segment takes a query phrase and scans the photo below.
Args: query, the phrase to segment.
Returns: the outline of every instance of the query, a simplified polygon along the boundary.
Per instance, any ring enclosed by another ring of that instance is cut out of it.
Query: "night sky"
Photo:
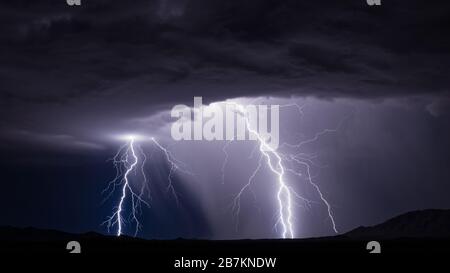
[[[235,98],[259,98],[269,103],[306,105],[302,116],[292,108],[282,112],[280,118],[281,141],[292,142],[310,138],[325,129],[338,128],[307,147],[306,152],[317,155],[314,177],[332,207],[338,230],[343,233],[361,225],[374,225],[403,212],[428,208],[450,208],[450,35],[450,4],[446,1],[418,1],[382,0],[382,6],[367,6],[366,1],[236,0],[83,0],[80,7],[69,7],[64,0],[16,1],[0,0],[0,205],[2,209],[0,225],[46,228],[75,232],[95,231],[107,234],[107,229],[102,223],[111,213],[119,197],[117,193],[105,201],[102,191],[115,174],[111,159],[123,143],[116,136],[136,133],[155,136],[194,172],[196,176],[177,175],[174,179],[182,201],[177,205],[166,189],[167,163],[162,154],[148,143],[140,143],[150,157],[145,170],[151,177],[152,206],[142,209],[142,229],[138,236],[149,238],[276,238],[279,233],[275,228],[272,176],[266,169],[257,175],[254,196],[249,191],[244,195],[238,228],[230,206],[234,196],[252,173],[258,162],[252,157],[254,144],[245,142],[229,146],[229,161],[225,169],[225,184],[222,180],[223,142],[174,142],[167,133],[172,121],[168,112],[177,104],[193,105],[193,96],[202,96],[205,104]],[[300,204],[296,209],[297,237],[333,235],[325,209],[311,189],[299,187],[314,201],[310,207]],[[126,234],[132,234],[132,223],[126,226]]]

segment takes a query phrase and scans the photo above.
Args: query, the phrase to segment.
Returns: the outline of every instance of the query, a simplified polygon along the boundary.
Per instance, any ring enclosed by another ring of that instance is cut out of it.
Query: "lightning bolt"
[[[143,150],[136,142],[135,137],[129,137],[130,139],[127,143],[120,148],[112,160],[116,170],[116,175],[114,179],[108,183],[108,185],[102,192],[109,192],[104,201],[110,198],[115,191],[117,187],[121,186],[121,193],[118,205],[114,207],[114,213],[105,220],[102,224],[107,226],[108,233],[112,227],[117,226],[116,236],[122,236],[124,224],[127,222],[124,216],[125,202],[129,199],[131,203],[130,221],[135,223],[135,227],[134,236],[136,237],[142,226],[138,217],[141,212],[142,203],[150,209],[150,203],[144,200],[144,196],[145,192],[149,192],[148,197],[151,201],[151,195],[148,187],[149,181],[145,169],[147,158]],[[187,169],[186,165],[175,158],[168,149],[163,146],[153,137],[150,139],[154,146],[164,154],[166,160],[170,167],[167,178],[168,182],[167,191],[172,193],[178,206],[180,202],[173,183],[173,177],[176,171],[182,172],[188,174],[195,175]],[[130,184],[130,178],[135,177],[141,178],[141,187],[138,194]]]
[[[263,158],[265,159],[266,165],[276,178],[278,188],[276,196],[278,207],[278,218],[274,226],[280,225],[282,230],[281,233],[282,238],[295,238],[295,229],[293,221],[294,215],[293,207],[294,199],[298,199],[305,203],[310,207],[313,202],[298,193],[288,184],[286,174],[288,172],[300,178],[306,175],[306,179],[318,194],[321,200],[327,208],[328,215],[334,232],[338,233],[330,204],[324,196],[317,184],[313,182],[313,178],[311,174],[310,167],[313,163],[307,154],[301,153],[294,155],[286,155],[268,145],[266,139],[259,134],[257,130],[251,127],[249,118],[249,114],[243,105],[237,103],[231,102],[236,108],[239,113],[244,116],[247,130],[249,133],[256,137],[260,155],[257,166],[245,185],[240,190],[233,200],[233,209],[236,219],[236,228],[239,224],[239,215],[241,208],[240,203],[242,194],[248,189],[254,194],[251,188],[256,175],[261,170]],[[327,129],[317,134],[311,139],[306,140],[294,145],[286,144],[282,144],[290,147],[297,148],[317,140],[324,134],[338,131]],[[285,166],[285,162],[294,162],[306,169],[305,175],[300,172]],[[303,106],[294,103],[280,106],[281,107],[296,107],[301,115],[303,115]],[[229,155],[226,152],[226,145],[223,149],[226,156],[223,167],[225,165]],[[224,167],[221,172],[224,173]],[[252,150],[252,158],[254,152]]]
[[[291,154],[290,159],[293,161],[304,167],[307,178],[306,179],[309,184],[313,187],[318,194],[322,203],[326,205],[328,216],[332,225],[333,231],[337,234],[338,232],[335,221],[331,206],[330,204],[324,196],[318,185],[314,182],[311,173],[311,165],[315,165],[312,159],[316,155],[310,155],[303,153],[298,153],[293,156]],[[352,115],[350,115],[340,121],[335,129],[325,129],[317,133],[311,138],[300,142],[296,144],[283,143],[282,146],[286,146],[298,149],[307,144],[312,143],[316,141],[321,137],[327,134],[333,133],[337,133],[342,126],[345,120],[346,120]],[[297,172],[296,175],[300,175]]]
[[[249,177],[247,182],[233,198],[232,210],[236,218],[236,229],[238,229],[242,195],[247,191],[251,192],[256,201],[256,196],[252,188],[260,171],[266,166],[276,179],[277,190],[275,197],[277,204],[277,213],[274,228],[281,227],[281,238],[295,238],[296,228],[294,224],[295,206],[298,199],[310,208],[312,203],[317,203],[306,198],[297,192],[289,182],[289,178],[296,177],[302,181],[306,181],[317,193],[321,203],[325,205],[334,232],[338,233],[331,205],[325,197],[318,184],[314,182],[314,178],[311,172],[311,167],[316,165],[313,160],[317,155],[304,153],[299,150],[305,145],[315,142],[323,135],[337,132],[341,124],[335,129],[326,129],[316,134],[311,138],[295,144],[282,143],[279,148],[288,147],[289,151],[273,148],[267,143],[267,139],[251,126],[249,113],[242,104],[226,101],[234,105],[240,115],[244,116],[246,130],[256,139],[257,143],[251,153],[250,159],[255,153],[259,154],[256,168]],[[137,235],[142,226],[139,220],[142,203],[150,208],[150,203],[145,200],[144,195],[148,191],[148,198],[151,202],[151,195],[148,185],[149,179],[145,171],[147,156],[132,136],[127,143],[120,147],[112,160],[116,170],[116,176],[103,191],[108,193],[105,200],[111,197],[118,187],[122,190],[118,204],[114,208],[113,213],[103,224],[107,225],[108,231],[117,225],[117,236],[122,235],[125,223],[130,222],[135,223],[134,236]],[[155,137],[148,138],[156,149],[162,153],[169,167],[167,178],[167,192],[173,195],[178,206],[180,204],[179,195],[176,190],[173,179],[176,172],[194,175],[183,162],[177,160],[169,150],[158,142]],[[225,157],[222,167],[222,183],[225,183],[225,171],[229,156],[227,148],[234,140],[229,140],[222,149]],[[281,107],[296,107],[303,117],[303,106],[294,103],[280,106]],[[135,191],[130,181],[140,179],[141,187],[139,192]],[[131,202],[131,211],[128,218],[125,216],[126,202]]]
[[[246,189],[249,189],[252,194],[254,199],[256,200],[256,196],[251,187],[254,179],[256,175],[260,170],[262,166],[263,156],[261,155],[258,160],[258,164],[251,176],[249,178],[247,184],[244,185],[235,197],[233,201],[233,205],[232,209],[235,213],[236,219],[236,230],[238,230],[239,224],[239,217],[238,217],[240,213],[241,207],[240,203],[242,194],[244,193]]]
[[[167,176],[168,182],[167,189],[168,193],[170,191],[174,197],[176,201],[177,205],[179,205],[179,200],[178,195],[173,184],[173,179],[172,181],[173,174],[177,171],[190,175],[196,175],[190,171],[186,169],[186,164],[178,160],[173,156],[171,152],[164,147],[153,137],[152,136],[151,140],[164,154],[166,159],[170,166],[168,177]]]
[[[222,176],[222,184],[225,184],[225,172],[226,166],[228,162],[228,159],[229,155],[227,151],[228,146],[230,145],[233,140],[229,140],[231,141],[227,141],[225,145],[222,148],[222,150],[225,156],[224,159],[221,170]]]
[[[144,170],[144,166],[146,159],[145,155],[140,148],[136,148],[135,140],[132,136],[126,145],[121,147],[113,159],[113,161],[116,166],[116,177],[109,184],[105,191],[112,187],[112,190],[109,195],[110,196],[118,185],[122,185],[120,199],[115,211],[103,224],[106,224],[109,232],[111,227],[117,225],[117,236],[122,235],[122,230],[125,220],[123,216],[124,204],[127,198],[127,193],[130,194],[132,206],[131,218],[135,223],[135,237],[142,226],[137,215],[141,203],[143,203],[149,207],[151,206],[142,197],[145,188],[142,188],[141,193],[137,194],[130,185],[130,176],[134,174],[135,177],[137,175],[133,173],[138,167],[140,158],[137,151],[139,151],[143,160],[142,159],[141,171],[143,179],[142,183],[147,185],[147,179]]]

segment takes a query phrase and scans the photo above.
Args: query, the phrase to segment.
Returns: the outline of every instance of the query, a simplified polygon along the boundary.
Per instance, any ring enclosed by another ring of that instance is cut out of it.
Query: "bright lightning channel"
[[[136,148],[135,137],[130,136],[127,144],[121,147],[113,159],[113,162],[116,167],[116,177],[112,180],[104,191],[104,192],[112,188],[108,197],[113,193],[116,187],[117,186],[122,185],[120,199],[115,211],[103,224],[107,225],[108,230],[117,224],[117,236],[121,236],[124,222],[125,222],[123,215],[124,203],[127,198],[127,193],[129,192],[132,204],[131,219],[136,223],[134,236],[136,236],[142,226],[137,216],[137,215],[141,202],[149,207],[149,204],[142,198],[143,192],[143,188],[139,194],[137,194],[130,185],[130,175],[138,168],[139,160],[138,151],[140,152],[142,159],[142,164],[140,169],[143,179],[142,183],[147,184],[147,179],[144,170],[144,166],[146,159],[145,155],[140,148]]]
[[[257,139],[257,145],[252,152],[251,158],[254,152],[258,150],[260,154],[257,166],[246,183],[237,194],[233,200],[233,210],[236,216],[236,228],[238,228],[241,207],[240,203],[243,193],[248,190],[257,198],[252,189],[252,185],[258,172],[262,169],[262,163],[265,161],[269,169],[276,177],[278,189],[276,196],[278,207],[278,218],[275,224],[275,229],[279,224],[282,230],[281,234],[282,238],[295,238],[294,213],[294,199],[299,199],[310,207],[314,202],[297,193],[287,182],[286,174],[289,173],[301,178],[305,176],[307,181],[319,195],[321,201],[327,208],[328,215],[334,232],[338,233],[330,204],[324,196],[319,187],[313,180],[310,169],[314,163],[312,160],[313,156],[304,153],[290,154],[285,154],[270,146],[265,138],[255,129],[251,127],[248,112],[242,104],[228,101],[224,103],[234,105],[240,115],[244,116],[247,131]],[[142,227],[138,217],[142,203],[149,207],[149,203],[144,200],[143,196],[145,191],[149,191],[147,186],[148,182],[144,168],[147,158],[144,152],[136,143],[137,136],[128,136],[126,144],[121,147],[113,159],[116,170],[116,176],[108,185],[104,192],[110,191],[106,198],[110,198],[117,186],[121,186],[121,196],[113,214],[105,222],[109,231],[113,226],[117,226],[117,236],[122,236],[125,219],[124,214],[124,202],[131,197],[131,211],[130,215],[131,221],[135,223],[135,237]],[[167,179],[167,191],[172,194],[179,206],[179,199],[173,183],[173,175],[177,171],[191,175],[195,175],[186,169],[186,165],[174,158],[170,151],[161,145],[155,138],[148,138],[164,155],[166,160],[170,167]],[[296,144],[283,143],[281,147],[297,148],[315,141],[325,134],[338,131],[336,129],[327,129],[318,133],[312,138]],[[135,175],[139,169],[142,186],[138,195],[130,184],[130,175]],[[222,183],[225,183],[225,169],[229,155],[226,149],[232,140],[226,143],[222,150],[225,155],[225,159],[222,168]],[[287,162],[296,164],[305,168],[304,173],[288,167]],[[279,107],[297,107],[301,115],[303,115],[303,107],[296,104],[287,104]]]
[[[141,203],[150,208],[150,204],[142,198],[148,189],[148,180],[144,168],[147,158],[141,147],[136,142],[137,136],[127,136],[127,143],[120,148],[113,159],[116,170],[116,176],[103,191],[103,193],[110,191],[105,200],[111,197],[117,187],[121,185],[121,195],[118,204],[114,209],[114,213],[102,223],[107,226],[109,232],[112,227],[117,226],[117,230],[116,235],[119,236],[123,235],[123,230],[125,222],[124,209],[126,200],[131,199],[131,211],[130,215],[131,221],[135,223],[135,229],[134,236],[138,236],[137,235],[142,226],[138,218],[140,211]],[[170,151],[164,147],[152,136],[150,140],[164,155],[170,166],[168,177],[168,182],[167,191],[170,191],[179,206],[179,199],[173,183],[173,174],[177,171],[192,175],[194,174],[187,170],[183,163],[174,158]],[[141,189],[139,194],[135,192],[130,184],[130,179],[132,175],[136,176],[136,171],[140,171],[141,183]]]
[[[270,146],[264,137],[260,135],[256,129],[251,128],[248,112],[243,105],[232,102],[226,102],[234,105],[239,113],[244,116],[247,131],[256,137],[260,154],[260,157],[256,168],[249,178],[247,183],[240,190],[233,200],[233,210],[236,215],[236,228],[239,224],[240,202],[242,194],[248,189],[254,194],[251,187],[257,173],[261,169],[262,159],[264,158],[270,171],[276,176],[277,180],[278,190],[276,196],[278,204],[278,219],[275,226],[280,225],[282,230],[281,234],[282,238],[295,238],[295,229],[293,221],[293,199],[296,198],[304,202],[309,206],[313,202],[300,195],[292,187],[288,185],[286,177],[286,172],[291,173],[298,177],[303,176],[302,173],[286,167],[283,160],[297,163],[306,168],[306,172],[307,180],[319,195],[322,202],[326,205],[329,218],[332,224],[333,232],[338,233],[331,207],[321,191],[318,185],[314,183],[310,171],[310,165],[311,161],[300,153],[295,156],[283,154]],[[303,145],[316,141],[322,135],[327,133],[337,131],[328,129],[316,134],[313,138],[294,145],[285,144],[297,148]],[[228,155],[226,148],[230,142],[228,142],[223,148],[226,157],[222,167],[222,179],[224,180],[224,167],[228,159]],[[303,107],[296,104],[281,105],[280,107],[289,107],[293,106],[297,107],[301,115],[303,115]]]

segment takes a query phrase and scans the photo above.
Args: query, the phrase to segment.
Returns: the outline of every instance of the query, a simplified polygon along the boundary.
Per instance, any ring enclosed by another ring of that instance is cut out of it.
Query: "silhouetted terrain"
[[[450,238],[450,210],[442,210],[428,209],[430,210],[416,211],[406,213],[393,218],[381,224],[371,227],[359,227],[347,233],[346,236],[353,238],[381,238],[385,239],[402,238]]]
[[[446,247],[450,242],[450,210],[426,210],[411,212],[398,216],[378,225],[371,227],[361,227],[342,235],[330,237],[288,240],[244,240],[224,241],[190,240],[179,239],[175,240],[147,240],[124,237],[105,236],[97,233],[73,234],[50,230],[42,230],[31,228],[22,229],[9,227],[0,228],[0,252],[33,253],[67,253],[66,246],[67,242],[75,240],[81,243],[82,253],[112,253],[117,252],[140,253],[148,253],[157,256],[159,263],[172,263],[177,257],[186,256],[196,257],[196,256],[213,258],[218,257],[295,257],[299,254],[330,253],[346,254],[351,253],[367,254],[366,245],[368,241],[376,240],[380,242],[382,247],[382,253],[424,252],[425,253],[450,252]]]

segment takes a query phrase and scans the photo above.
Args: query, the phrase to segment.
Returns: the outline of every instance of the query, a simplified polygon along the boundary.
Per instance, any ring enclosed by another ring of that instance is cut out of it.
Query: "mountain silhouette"
[[[369,227],[359,227],[345,234],[347,236],[353,238],[363,238],[365,237],[391,239],[400,238],[450,238],[450,210],[427,209],[429,210],[414,211],[399,215],[381,224]]]
[[[439,253],[446,253],[450,252],[447,247],[450,243],[450,210],[429,209],[420,211],[413,211],[395,217],[383,223],[369,227],[359,227],[342,235],[327,237],[286,240],[282,239],[234,240],[225,241],[180,239],[172,240],[148,240],[123,236],[119,237],[104,235],[92,232],[81,234],[75,234],[53,230],[30,228],[0,227],[0,252],[23,253],[21,252],[44,253],[55,252],[68,253],[66,246],[69,241],[78,241],[81,245],[83,253],[141,253],[150,254],[154,257],[161,257],[155,262],[168,264],[173,257],[182,256],[187,254],[215,258],[225,255],[245,256],[253,253],[269,256],[295,257],[299,254],[337,253],[341,254],[356,253],[367,254],[366,243],[375,240],[381,243],[383,252],[392,253],[416,252]]]

